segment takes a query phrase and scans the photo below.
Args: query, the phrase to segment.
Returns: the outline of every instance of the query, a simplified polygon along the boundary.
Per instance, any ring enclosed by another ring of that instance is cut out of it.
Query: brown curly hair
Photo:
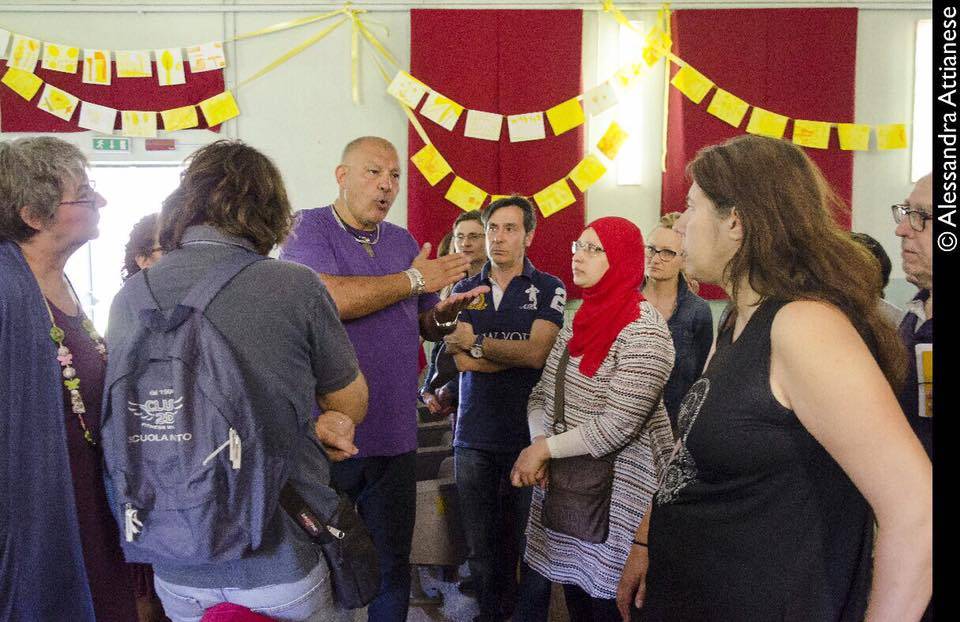
[[[905,374],[905,358],[902,344],[893,325],[881,314],[877,293],[881,288],[880,275],[873,257],[836,223],[835,214],[850,210],[831,188],[819,169],[801,149],[783,140],[747,135],[701,149],[687,167],[687,173],[698,185],[724,218],[735,208],[743,224],[743,238],[740,248],[724,268],[724,281],[733,284],[732,299],[736,301],[739,284],[745,281],[762,297],[789,301],[802,299],[822,301],[835,305],[846,315],[868,347],[894,389],[900,388]]]
[[[269,158],[241,141],[219,140],[200,149],[188,158],[188,166],[181,176],[180,186],[163,201],[159,242],[166,252],[179,247],[185,230],[191,225],[207,224],[233,235],[249,240],[260,254],[266,254],[286,238],[292,227],[292,211],[280,172]]]

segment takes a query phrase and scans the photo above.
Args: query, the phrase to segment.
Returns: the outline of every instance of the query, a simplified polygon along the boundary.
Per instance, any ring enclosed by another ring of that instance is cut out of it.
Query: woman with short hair
[[[149,267],[158,261],[162,254],[163,249],[159,245],[158,237],[159,231],[159,214],[153,213],[142,218],[133,226],[127,243],[125,247],[124,264],[121,270],[121,276],[124,281],[143,269]]]
[[[930,461],[906,421],[892,389],[903,380],[903,352],[892,325],[883,318],[875,300],[881,278],[871,258],[837,224],[832,213],[841,204],[810,157],[790,142],[755,136],[744,136],[701,150],[687,169],[692,180],[686,210],[676,226],[683,235],[687,270],[694,278],[723,286],[733,305],[704,373],[684,398],[679,415],[679,441],[664,480],[638,530],[617,597],[625,621],[630,601],[642,607],[644,620],[807,620],[919,620],[932,591],[932,473]]]

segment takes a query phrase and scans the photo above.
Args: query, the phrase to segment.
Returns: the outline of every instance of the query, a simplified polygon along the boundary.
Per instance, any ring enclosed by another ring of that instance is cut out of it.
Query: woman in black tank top
[[[932,591],[932,470],[929,460],[908,426],[891,387],[901,381],[904,363],[893,327],[880,316],[875,297],[879,276],[873,261],[835,223],[830,209],[842,206],[808,156],[788,142],[745,135],[701,151],[687,169],[693,181],[677,230],[683,235],[687,270],[693,278],[725,287],[732,304],[704,373],[685,396],[679,413],[678,445],[654,501],[638,530],[617,596],[625,620],[631,603],[641,606],[641,620],[793,621],[918,620]]]

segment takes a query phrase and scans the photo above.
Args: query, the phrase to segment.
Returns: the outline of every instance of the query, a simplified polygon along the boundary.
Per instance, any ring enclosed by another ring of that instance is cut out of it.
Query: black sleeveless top
[[[867,502],[825,449],[809,434],[794,414],[775,399],[770,388],[770,332],[774,317],[786,302],[765,300],[755,312],[736,341],[731,343],[733,328],[721,329],[713,359],[682,401],[679,417],[681,446],[668,467],[666,477],[654,500],[649,537],[650,559],[643,620],[734,621],[850,621],[863,619],[870,585],[873,518]]]

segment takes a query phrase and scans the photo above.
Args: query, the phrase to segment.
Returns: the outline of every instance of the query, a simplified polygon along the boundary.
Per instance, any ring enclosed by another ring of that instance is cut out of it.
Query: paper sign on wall
[[[550,123],[555,135],[560,135],[582,124],[585,119],[584,113],[580,103],[577,98],[572,98],[553,107],[546,111],[547,118]]]
[[[78,48],[56,43],[45,42],[44,45],[41,68],[66,73],[76,73],[78,67],[80,50]]]
[[[406,72],[398,71],[388,87],[387,92],[402,102],[410,108],[415,109],[428,89],[424,84]]]
[[[151,56],[149,51],[143,50],[115,50],[116,68],[118,78],[152,77],[152,69]]]
[[[112,68],[110,51],[103,49],[84,49],[83,82],[88,84],[105,85],[110,85],[112,78]]]
[[[117,110],[115,109],[87,102],[81,102],[80,113],[78,124],[80,127],[98,132],[104,134],[112,134],[114,130]]]
[[[870,126],[865,124],[838,123],[837,128],[840,146],[841,150],[868,150],[869,146],[870,130]]]
[[[544,217],[548,217],[570,205],[575,202],[575,198],[565,179],[561,179],[556,182],[548,186],[539,192],[535,193],[533,197]]]
[[[514,115],[508,115],[507,119],[508,131],[511,142],[520,142],[534,140],[539,140],[545,138],[545,128],[542,112],[533,112]]]
[[[164,86],[185,84],[186,80],[182,53],[180,48],[168,48],[166,49],[159,49],[154,51],[157,64],[157,77],[160,86]]]
[[[444,197],[465,211],[472,211],[480,208],[487,195],[487,193],[476,186],[456,175]]]
[[[432,187],[453,171],[450,166],[436,148],[433,144],[427,144],[415,154],[411,158],[411,160]]]
[[[503,116],[499,114],[475,110],[468,110],[467,113],[464,135],[468,137],[494,141],[498,141],[501,133],[503,121]]]
[[[66,121],[70,121],[80,102],[78,98],[64,91],[49,84],[45,84],[43,92],[37,105],[37,107],[58,117]]]

